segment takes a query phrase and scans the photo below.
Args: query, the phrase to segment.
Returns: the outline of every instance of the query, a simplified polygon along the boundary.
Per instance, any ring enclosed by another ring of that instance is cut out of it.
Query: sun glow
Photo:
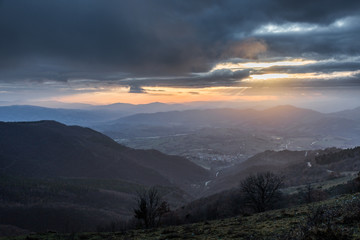
[[[294,74],[290,74],[289,76],[290,78],[309,79],[321,79],[326,80],[331,79],[342,78],[346,78],[353,77],[359,74],[360,74],[360,70],[356,70],[358,71],[342,71],[327,73],[310,73]]]
[[[334,79],[351,78],[355,77],[360,74],[360,70],[354,71],[318,72],[296,73],[292,73],[286,69],[265,69],[275,66],[300,66],[319,62],[319,61],[300,59],[293,59],[285,61],[261,62],[245,62],[239,63],[225,62],[217,64],[211,71],[202,74],[198,74],[200,78],[207,74],[216,79],[216,75],[212,75],[213,71],[222,69],[234,72],[238,70],[248,70],[249,75],[245,78],[230,82],[229,86],[208,87],[197,87],[184,85],[180,87],[161,86],[161,81],[155,86],[150,86],[139,84],[138,90],[131,87],[126,84],[116,87],[108,85],[108,86],[85,87],[77,82],[70,82],[76,91],[72,94],[66,94],[51,98],[52,101],[71,102],[95,104],[109,104],[119,102],[137,104],[141,104],[155,102],[174,103],[204,101],[258,101],[277,100],[273,93],[275,88],[290,86],[289,84],[298,82],[299,81],[308,82],[320,80],[325,81]],[[255,89],[262,86],[265,81],[267,85],[266,92],[254,93]],[[296,68],[291,68],[291,71],[296,71]],[[126,78],[129,83],[133,82]],[[221,79],[223,82],[227,79]],[[144,81],[147,79],[139,79]]]
[[[76,94],[69,96],[65,96],[54,98],[52,100],[71,103],[72,102],[94,104],[109,104],[119,102],[135,104],[141,104],[154,102],[175,103],[179,103],[201,101],[236,101],[240,100],[245,101],[264,101],[277,100],[277,96],[267,95],[246,95],[244,92],[252,87],[234,87],[218,87],[196,88],[157,87],[143,87],[145,93],[130,93],[128,88],[114,88],[104,89],[100,91]]]
[[[357,76],[355,75],[360,74],[360,70],[356,71],[345,71],[341,72],[323,73],[305,73],[283,74],[279,74],[275,73],[271,74],[256,74],[250,75],[250,77],[244,81],[264,80],[275,79],[293,79],[306,80],[304,79],[313,80],[317,79],[320,80],[327,80],[332,79],[347,78]]]
[[[235,71],[238,70],[252,68],[267,68],[275,66],[298,66],[316,63],[317,62],[313,60],[293,59],[295,60],[285,61],[265,62],[257,62],[237,63],[227,62],[219,63],[210,71],[213,71],[223,69],[227,69]]]
[[[262,74],[258,75],[251,75],[250,78],[252,79],[259,80],[276,79],[281,79],[288,78],[291,76],[288,74]]]
[[[240,100],[247,101],[258,101],[277,100],[273,93],[274,88],[267,88],[266,92],[252,94],[257,86],[256,82],[267,82],[275,87],[284,86],[288,83],[294,81],[294,82],[304,80],[308,81],[319,80],[328,81],[326,80],[356,77],[360,73],[360,69],[356,71],[348,71],[324,73],[277,73],[251,74],[247,79],[243,79],[237,86],[217,87],[173,87],[151,86],[141,86],[142,91],[141,93],[130,92],[130,87],[110,87],[110,86],[98,88],[77,88],[81,92],[76,94],[66,95],[51,98],[52,101],[84,103],[95,104],[109,104],[119,102],[137,104],[141,104],[155,102],[174,103],[204,101],[236,101]]]

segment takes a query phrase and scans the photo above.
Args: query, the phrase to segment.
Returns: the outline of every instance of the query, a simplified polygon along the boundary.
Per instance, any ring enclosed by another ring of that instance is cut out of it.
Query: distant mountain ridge
[[[344,114],[343,112],[327,114],[318,112],[312,110],[299,108],[288,105],[283,105],[264,110],[242,109],[234,109],[230,108],[193,110],[147,113],[137,114],[125,117],[95,126],[95,128],[103,132],[111,132],[120,131],[124,128],[139,126],[159,127],[164,128],[168,127],[190,129],[196,129],[210,127],[233,127],[257,131],[274,131],[286,133],[301,133],[314,135],[329,134],[340,134],[344,131],[344,136],[358,134],[360,133],[360,113],[358,109],[350,110]]]
[[[115,104],[94,106],[90,105],[83,106],[74,104],[73,107],[61,108],[61,106],[53,108],[28,105],[22,105],[0,106],[0,121],[12,121],[10,122],[27,121],[54,120],[65,124],[74,125],[89,126],[117,119],[126,116],[139,113],[149,113],[169,111],[175,109],[180,110],[184,110],[192,107],[180,104],[169,104],[159,103],[141,104],[137,105],[121,103],[117,103]]]
[[[128,125],[134,126],[135,125],[182,127],[190,128],[209,127],[243,127],[255,129],[260,128],[268,129],[273,128],[281,128],[284,130],[293,130],[298,127],[303,128],[310,129],[309,132],[318,129],[318,125],[314,129],[311,125],[317,125],[324,122],[328,125],[327,129],[333,129],[339,124],[335,121],[348,121],[347,125],[356,126],[360,120],[360,107],[355,109],[326,114],[307,109],[295,107],[290,105],[283,105],[262,110],[231,108],[195,108],[181,104],[173,104],[155,103],[135,105],[129,104],[117,103],[115,104],[100,106],[90,106],[83,109],[46,108],[42,107],[21,105],[7,106],[0,106],[0,121],[29,121],[52,120],[72,125],[90,126],[102,131],[106,131],[110,129],[116,130],[119,126]]]
[[[94,111],[74,109],[48,108],[35,106],[21,105],[16,105],[12,106],[0,106],[0,121],[10,122],[29,121],[54,120],[66,124],[87,126],[92,124],[97,123],[108,120],[114,118],[113,114],[109,112],[103,111]]]
[[[138,124],[157,125],[192,125],[206,127],[214,125],[219,126],[235,126],[252,122],[258,125],[267,123],[273,125],[286,123],[285,124],[300,120],[304,121],[308,121],[311,119],[317,119],[327,115],[311,110],[298,108],[285,105],[263,110],[243,109],[223,108],[194,110],[176,111],[137,114],[125,117],[109,122],[109,124],[129,124],[134,125]]]

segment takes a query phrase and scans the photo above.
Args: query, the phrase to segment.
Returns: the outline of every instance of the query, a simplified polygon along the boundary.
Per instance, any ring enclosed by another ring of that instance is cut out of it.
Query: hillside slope
[[[360,194],[354,194],[352,195],[346,195],[322,202],[306,205],[301,205],[296,207],[266,212],[245,217],[237,217],[177,226],[173,226],[155,229],[137,230],[132,230],[124,232],[106,233],[93,233],[61,234],[52,233],[32,235],[31,237],[41,240],[44,239],[68,239],[71,237],[85,240],[90,239],[132,239],[136,240],[145,239],[151,240],[160,239],[207,239],[211,240],[222,239],[257,239],[261,240],[270,239],[276,239],[283,240],[290,239],[294,240],[309,239],[360,239],[359,231]],[[19,240],[28,239],[29,235],[25,235],[21,237],[7,238]],[[330,224],[322,224],[325,222]]]
[[[108,137],[91,129],[74,126],[68,126],[52,121],[41,121],[39,122],[22,122],[8,123],[0,122],[0,235],[3,229],[7,232],[18,229],[24,229],[43,232],[49,229],[61,232],[80,231],[96,231],[98,227],[109,226],[114,222],[132,217],[136,201],[137,192],[151,185],[156,185],[166,201],[174,208],[178,207],[193,199],[196,192],[192,185],[203,185],[203,181],[208,180],[208,172],[202,168],[181,157],[167,155],[154,150],[136,150],[120,145]]]
[[[247,176],[258,172],[271,171],[279,173],[285,176],[285,183],[289,186],[294,186],[304,184],[311,182],[322,181],[329,178],[337,177],[356,172],[360,170],[360,147],[344,150],[333,148],[323,150],[303,151],[291,151],[287,150],[279,151],[267,151],[257,154],[245,161],[223,170],[219,172],[218,177],[208,184],[208,188],[206,195],[235,187],[237,187],[241,180]]]
[[[167,185],[173,183],[182,185],[205,180],[208,174],[205,170],[183,158],[166,155],[156,151],[139,151],[120,145],[108,137],[91,129],[74,126],[68,126],[52,121],[39,121],[41,122],[0,123],[0,172],[10,175],[33,177],[66,177],[89,178],[115,178],[150,185],[156,184]]]
[[[54,231],[62,232],[81,231],[95,231],[100,227],[111,226],[111,223],[131,218],[133,215],[133,209],[136,205],[136,200],[137,192],[142,190],[145,186],[120,180],[110,179],[85,179],[81,178],[53,179],[39,179],[19,177],[0,176],[0,236],[8,231],[2,233],[1,225],[5,225],[37,232],[43,232],[50,229]],[[191,197],[179,188],[175,187],[166,187],[156,186],[166,201],[170,204],[171,209],[178,207],[189,201]]]

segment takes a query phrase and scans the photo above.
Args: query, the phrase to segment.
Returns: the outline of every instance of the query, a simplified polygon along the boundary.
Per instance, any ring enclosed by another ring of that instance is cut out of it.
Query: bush
[[[352,239],[352,225],[360,223],[360,199],[354,196],[352,199],[339,203],[336,207],[321,206],[310,208],[307,215],[303,221],[292,229],[289,232],[279,236],[278,239],[285,240],[343,240]]]

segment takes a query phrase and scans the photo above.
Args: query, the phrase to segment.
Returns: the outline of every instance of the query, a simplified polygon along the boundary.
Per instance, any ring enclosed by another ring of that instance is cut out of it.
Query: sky
[[[0,0],[0,105],[21,104],[55,101],[70,103],[109,104],[118,102],[140,104],[153,102],[176,103],[202,101],[257,102],[311,106],[315,104],[345,108],[360,107],[360,1],[356,0],[304,0],[300,1],[280,0],[220,0],[120,0]]]

